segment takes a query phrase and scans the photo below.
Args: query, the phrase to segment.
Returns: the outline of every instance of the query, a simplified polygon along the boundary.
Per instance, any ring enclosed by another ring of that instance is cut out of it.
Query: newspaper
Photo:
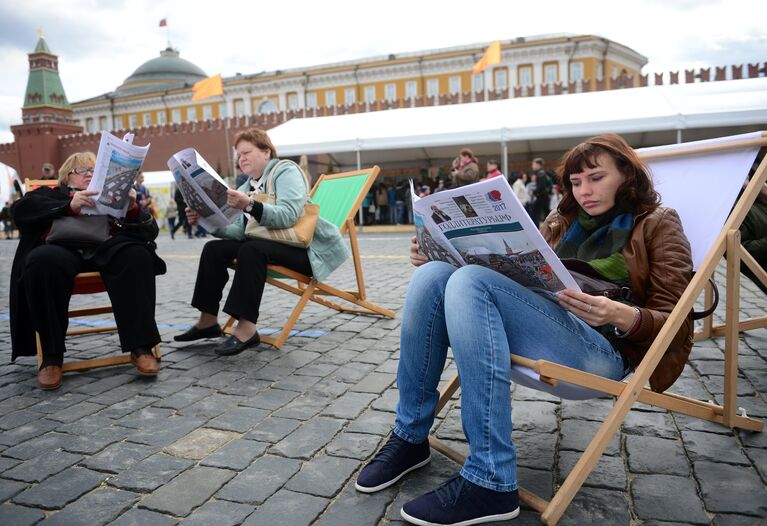
[[[200,215],[199,224],[208,231],[213,231],[231,224],[244,211],[227,205],[227,185],[223,180],[194,148],[187,148],[176,153],[169,159],[167,163],[188,207],[196,211]]]
[[[484,181],[419,198],[414,191],[412,182],[413,209],[417,240],[421,250],[430,260],[445,261],[457,267],[469,264],[478,264],[497,271],[526,287],[550,293],[556,293],[566,288],[581,291],[578,285],[540,233],[504,177],[495,177]]]
[[[140,171],[149,149],[150,145],[142,146],[132,145],[134,134],[128,133],[121,139],[103,130],[96,159],[93,176],[86,190],[98,192],[98,196],[94,196],[95,206],[82,208],[81,213],[88,215],[110,215],[114,217],[125,217],[128,209],[130,191]]]

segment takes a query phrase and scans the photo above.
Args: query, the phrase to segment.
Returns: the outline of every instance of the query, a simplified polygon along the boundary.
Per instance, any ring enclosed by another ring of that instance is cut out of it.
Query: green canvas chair
[[[342,173],[321,175],[311,192],[312,201],[320,206],[319,216],[339,227],[342,236],[348,233],[357,283],[357,290],[342,290],[280,265],[269,265],[267,283],[299,296],[299,300],[280,332],[273,336],[262,336],[260,340],[278,348],[285,342],[308,301],[314,302],[339,311],[378,315],[394,318],[395,312],[367,301],[354,220],[362,202],[376,179],[380,170],[377,165],[370,169]],[[224,326],[224,331],[228,333],[235,320],[231,316]],[[342,299],[346,304],[337,302]]]

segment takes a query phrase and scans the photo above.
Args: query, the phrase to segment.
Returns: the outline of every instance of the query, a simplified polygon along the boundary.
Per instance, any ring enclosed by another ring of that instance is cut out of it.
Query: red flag
[[[166,18],[162,18],[159,23],[159,27],[166,27],[167,25],[167,20]]]

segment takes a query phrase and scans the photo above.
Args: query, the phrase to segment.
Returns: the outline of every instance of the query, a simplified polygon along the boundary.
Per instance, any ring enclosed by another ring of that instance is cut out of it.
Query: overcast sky
[[[175,0],[0,0],[0,143],[13,141],[10,126],[21,122],[21,109],[28,73],[28,56],[37,42],[36,29],[42,28],[51,51],[59,56],[59,71],[70,103],[112,91],[142,63],[157,56],[169,40],[182,56],[201,67],[208,75],[246,73],[307,66],[376,56],[553,33],[597,34],[628,46],[649,58],[643,73],[709,66],[767,61],[767,3],[763,0],[641,0],[628,1],[554,0],[523,2],[508,0],[461,1],[443,0],[386,0],[380,3],[327,0],[290,0],[264,2],[229,0],[201,3]],[[158,28],[162,17],[168,20],[168,30]]]

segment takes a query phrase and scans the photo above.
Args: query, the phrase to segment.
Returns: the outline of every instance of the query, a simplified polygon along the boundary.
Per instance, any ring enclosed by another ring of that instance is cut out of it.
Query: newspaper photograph
[[[417,240],[421,250],[430,260],[444,261],[458,267],[468,264],[478,264],[497,271],[526,287],[555,293],[568,288],[580,291],[578,285],[551,248],[546,242],[505,179],[501,177],[495,177],[488,180],[419,198],[411,187]]]
[[[88,215],[109,215],[115,217],[125,217],[128,209],[130,191],[140,171],[151,145],[139,146],[133,144],[134,134],[128,133],[121,139],[107,131],[103,131],[96,159],[93,176],[87,190],[99,193],[94,197],[95,207],[82,207],[82,213]]]
[[[188,207],[196,211],[200,215],[199,224],[209,231],[213,231],[231,224],[238,217],[243,213],[240,209],[232,208],[227,205],[227,184],[194,148],[187,148],[176,153],[169,159],[167,163]]]

